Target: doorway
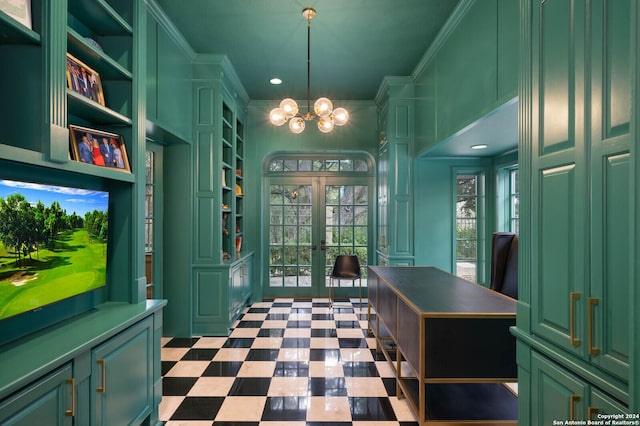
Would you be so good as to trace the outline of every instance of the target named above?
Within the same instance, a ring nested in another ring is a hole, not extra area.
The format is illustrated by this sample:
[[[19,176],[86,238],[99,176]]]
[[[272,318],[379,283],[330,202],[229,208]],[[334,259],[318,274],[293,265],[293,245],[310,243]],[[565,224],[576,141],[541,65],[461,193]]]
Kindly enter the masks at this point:
[[[335,169],[318,168],[315,173],[311,170],[294,173],[280,173],[267,179],[268,188],[265,224],[267,245],[265,259],[267,274],[263,294],[267,297],[328,297],[329,278],[336,256],[340,254],[354,254],[358,256],[363,273],[362,288],[366,287],[366,271],[371,251],[370,237],[373,226],[373,202],[374,197],[372,177],[360,170],[340,170],[339,161]],[[341,297],[357,297],[359,293],[359,281],[334,281],[334,295]],[[365,166],[364,172],[371,169]]]

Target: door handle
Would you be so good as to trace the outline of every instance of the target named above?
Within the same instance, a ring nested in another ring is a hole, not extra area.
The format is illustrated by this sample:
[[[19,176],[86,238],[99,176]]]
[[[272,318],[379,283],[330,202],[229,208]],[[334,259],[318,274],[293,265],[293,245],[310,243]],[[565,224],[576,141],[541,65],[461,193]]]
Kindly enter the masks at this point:
[[[317,246],[316,245],[312,245],[311,248],[314,252],[317,248]]]
[[[320,249],[323,251],[327,250],[326,249],[326,240],[322,239],[320,243],[321,243]]]
[[[570,341],[571,345],[575,347],[579,346],[581,342],[581,339],[575,337],[575,303],[580,297],[580,292],[570,292],[570,298],[569,317],[570,323],[569,327]]]

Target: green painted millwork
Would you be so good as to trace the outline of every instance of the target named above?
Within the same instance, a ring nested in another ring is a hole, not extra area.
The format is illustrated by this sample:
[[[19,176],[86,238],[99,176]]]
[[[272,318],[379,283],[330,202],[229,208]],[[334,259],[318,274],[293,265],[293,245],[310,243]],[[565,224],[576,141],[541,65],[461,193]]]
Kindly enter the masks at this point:
[[[545,424],[568,415],[569,402],[573,394],[575,419],[586,419],[589,412],[635,412],[638,408],[639,392],[632,379],[636,370],[639,342],[632,299],[638,288],[634,244],[639,238],[633,219],[637,214],[637,197],[633,191],[637,176],[637,140],[630,106],[638,100],[632,88],[639,71],[630,63],[633,35],[637,22],[629,22],[635,7],[631,1],[594,1],[590,2],[522,1],[521,26],[524,32],[521,39],[520,116],[521,128],[520,151],[520,298],[516,335],[523,341],[518,346],[518,361],[524,374],[520,383],[520,424]],[[534,354],[530,370],[526,361],[528,354]]]
[[[378,251],[391,265],[414,264],[414,224],[413,165],[412,161],[414,141],[415,117],[414,85],[411,79],[402,77],[386,77],[379,90],[376,102],[383,115],[379,119],[379,158],[380,163],[378,171],[378,216],[382,218],[378,225]]]
[[[415,146],[415,153],[424,152],[495,109],[514,97],[517,93],[518,73],[517,53],[518,49],[518,2],[504,0],[461,1],[435,41],[426,53],[413,75],[416,89],[416,103]]]

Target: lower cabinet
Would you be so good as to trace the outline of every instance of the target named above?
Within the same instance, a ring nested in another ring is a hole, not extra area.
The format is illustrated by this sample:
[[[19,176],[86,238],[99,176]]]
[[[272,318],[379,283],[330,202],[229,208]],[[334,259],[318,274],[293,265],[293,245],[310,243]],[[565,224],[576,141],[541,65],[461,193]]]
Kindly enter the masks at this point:
[[[68,426],[73,425],[73,418],[75,414],[74,385],[71,362],[45,377],[28,386],[24,390],[0,403],[0,424],[4,426],[31,426],[35,425],[46,426]]]
[[[201,336],[227,336],[231,326],[240,314],[250,298],[252,293],[251,288],[251,273],[253,253],[247,253],[233,259],[226,264],[207,266],[198,266],[195,271],[194,281],[193,302],[192,335]]]
[[[598,420],[598,414],[622,414],[628,412],[628,409],[611,397],[549,359],[534,351],[531,358],[531,386],[535,391],[535,395],[531,394],[531,425],[547,425],[553,420]]]
[[[153,361],[152,345],[153,339],[152,319],[148,318],[92,350],[92,361],[93,369],[90,382],[94,400],[91,405],[93,409],[93,420],[92,425],[99,425],[108,426],[113,425],[138,424],[150,414],[152,405]]]
[[[131,305],[120,307],[108,304],[97,311],[51,332],[52,336],[44,335],[0,351],[0,364],[3,370],[0,376],[0,426],[75,426],[158,425],[158,405],[161,399],[160,374],[160,344],[163,301],[149,301],[146,307]]]

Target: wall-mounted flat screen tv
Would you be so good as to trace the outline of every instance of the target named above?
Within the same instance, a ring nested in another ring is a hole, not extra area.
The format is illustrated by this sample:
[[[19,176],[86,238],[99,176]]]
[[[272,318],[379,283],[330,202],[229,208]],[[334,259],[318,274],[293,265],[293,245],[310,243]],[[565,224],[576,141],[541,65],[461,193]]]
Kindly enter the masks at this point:
[[[61,186],[47,185],[22,181],[0,179],[0,320],[40,310],[44,307],[105,286],[106,278],[108,227],[108,192]]]

